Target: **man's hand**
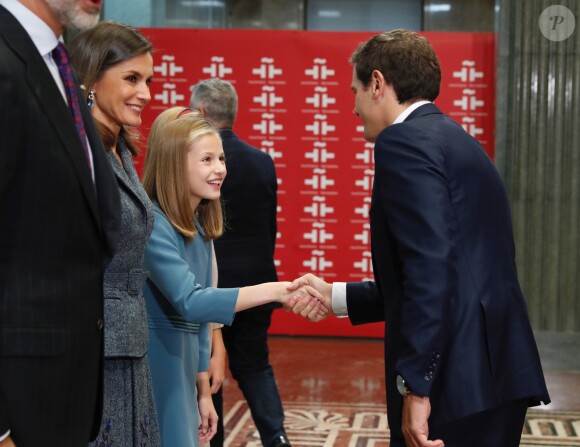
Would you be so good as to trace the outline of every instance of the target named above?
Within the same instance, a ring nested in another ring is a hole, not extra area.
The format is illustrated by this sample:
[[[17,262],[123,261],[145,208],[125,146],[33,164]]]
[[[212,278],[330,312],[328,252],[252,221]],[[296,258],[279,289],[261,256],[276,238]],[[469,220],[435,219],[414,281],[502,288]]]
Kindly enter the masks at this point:
[[[318,297],[292,295],[284,304],[284,309],[300,315],[310,321],[317,322],[321,321],[327,317],[332,311],[332,285],[311,274],[307,274],[295,280],[288,288],[289,291],[298,291],[300,287],[313,287],[318,293]]]
[[[443,440],[438,440],[432,441],[428,439],[429,430],[428,425],[428,419],[431,410],[429,398],[416,395],[412,393],[403,398],[403,412],[402,431],[406,441],[407,447],[444,447]]]

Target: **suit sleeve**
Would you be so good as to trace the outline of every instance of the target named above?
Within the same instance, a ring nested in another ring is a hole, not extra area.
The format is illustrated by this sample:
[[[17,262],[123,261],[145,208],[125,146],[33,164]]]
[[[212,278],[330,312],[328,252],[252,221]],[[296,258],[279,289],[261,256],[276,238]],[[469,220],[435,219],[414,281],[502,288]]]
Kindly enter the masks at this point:
[[[0,130],[2,137],[2,144],[0,144],[0,211],[0,227],[6,228],[5,222],[11,217],[7,208],[8,198],[14,185],[14,176],[18,173],[17,164],[19,159],[26,156],[22,148],[24,144],[23,137],[26,133],[25,126],[31,121],[26,118],[26,113],[30,113],[26,106],[27,102],[23,95],[29,92],[28,87],[22,84],[24,76],[15,73],[15,67],[21,67],[22,65],[1,41],[0,44],[0,95]],[[10,428],[8,424],[8,416],[10,409],[6,407],[4,397],[0,391],[0,435],[5,434]],[[2,273],[0,273],[0,297],[4,297],[3,282]],[[0,252],[5,248],[0,245]],[[4,305],[0,298],[0,305]]]
[[[180,315],[187,321],[194,323],[218,322],[231,325],[234,317],[234,312],[239,290],[238,288],[224,289],[204,288],[197,282],[186,261],[181,257],[178,242],[178,236],[171,225],[162,214],[156,213],[153,231],[145,250],[144,269],[149,271],[149,278]]]
[[[403,282],[403,293],[400,316],[401,340],[397,341],[400,350],[394,371],[405,378],[411,390],[421,395],[429,395],[440,357],[444,349],[446,323],[457,279],[455,267],[456,251],[453,239],[455,221],[453,215],[448,180],[446,176],[443,142],[437,142],[433,133],[427,133],[419,129],[405,130],[409,123],[392,126],[379,136],[375,150],[376,182],[382,207],[386,215],[387,223],[394,236],[402,266]]]
[[[378,290],[375,282],[370,281],[355,283],[347,283],[346,288],[347,309],[350,322],[354,325],[385,321],[385,313],[383,299]]]

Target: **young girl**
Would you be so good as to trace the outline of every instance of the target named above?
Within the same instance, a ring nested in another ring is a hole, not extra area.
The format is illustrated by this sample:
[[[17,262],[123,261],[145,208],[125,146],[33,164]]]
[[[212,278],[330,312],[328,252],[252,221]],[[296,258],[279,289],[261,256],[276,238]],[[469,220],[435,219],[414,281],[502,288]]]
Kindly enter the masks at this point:
[[[153,123],[149,139],[143,179],[145,189],[154,203],[156,214],[154,228],[145,253],[144,269],[150,272],[144,290],[147,306],[150,335],[149,353],[163,446],[186,447],[197,446],[198,440],[207,441],[215,434],[217,418],[211,399],[208,372],[209,357],[208,322],[231,324],[235,312],[273,301],[283,302],[291,295],[320,297],[316,291],[308,286],[296,292],[288,292],[289,283],[268,283],[242,288],[218,289],[210,287],[215,270],[212,240],[224,231],[220,198],[220,187],[226,176],[225,160],[220,138],[216,130],[198,113],[181,114],[174,108],[161,113]],[[201,417],[198,434],[198,403]]]

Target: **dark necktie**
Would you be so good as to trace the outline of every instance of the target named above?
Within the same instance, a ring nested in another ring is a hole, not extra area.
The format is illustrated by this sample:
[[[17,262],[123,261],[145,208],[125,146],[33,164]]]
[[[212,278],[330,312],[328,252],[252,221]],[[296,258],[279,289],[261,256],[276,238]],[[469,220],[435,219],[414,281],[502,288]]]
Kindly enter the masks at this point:
[[[57,46],[52,52],[52,56],[57,66],[64,85],[68,103],[76,128],[85,151],[92,177],[94,176],[86,133],[82,117],[78,100],[77,90],[67,52],[63,44],[60,41]]]

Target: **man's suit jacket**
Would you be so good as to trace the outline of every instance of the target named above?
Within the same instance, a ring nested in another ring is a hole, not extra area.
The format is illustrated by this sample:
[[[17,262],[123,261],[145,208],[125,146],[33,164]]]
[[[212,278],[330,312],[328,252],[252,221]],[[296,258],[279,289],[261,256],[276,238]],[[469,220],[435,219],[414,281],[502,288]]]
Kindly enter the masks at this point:
[[[394,435],[400,437],[402,399],[396,388],[396,375],[400,374],[414,393],[430,397],[432,409],[430,424],[436,425],[489,409],[520,398],[530,398],[530,405],[549,400],[537,350],[517,276],[510,210],[504,185],[497,171],[479,143],[431,103],[418,107],[403,123],[389,126],[380,133],[375,145],[375,175],[370,213],[371,237],[375,283],[348,283],[347,288],[347,305],[351,323],[356,324],[382,320],[386,322],[386,381],[389,423]]]
[[[224,235],[214,242],[218,264],[218,287],[240,287],[278,280],[273,258],[277,231],[276,217],[277,199],[277,181],[274,163],[269,155],[249,145],[238,138],[231,129],[220,129],[226,160],[227,174],[221,190],[225,216],[226,228]],[[279,307],[269,303],[266,307]]]
[[[44,445],[73,446],[86,445],[99,426],[101,409],[103,289],[102,285],[104,264],[112,256],[119,225],[119,199],[117,186],[87,106],[80,104],[94,160],[95,184],[91,179],[88,163],[70,112],[44,61],[26,32],[12,15],[0,5],[0,271],[0,434],[9,429],[18,447]]]

